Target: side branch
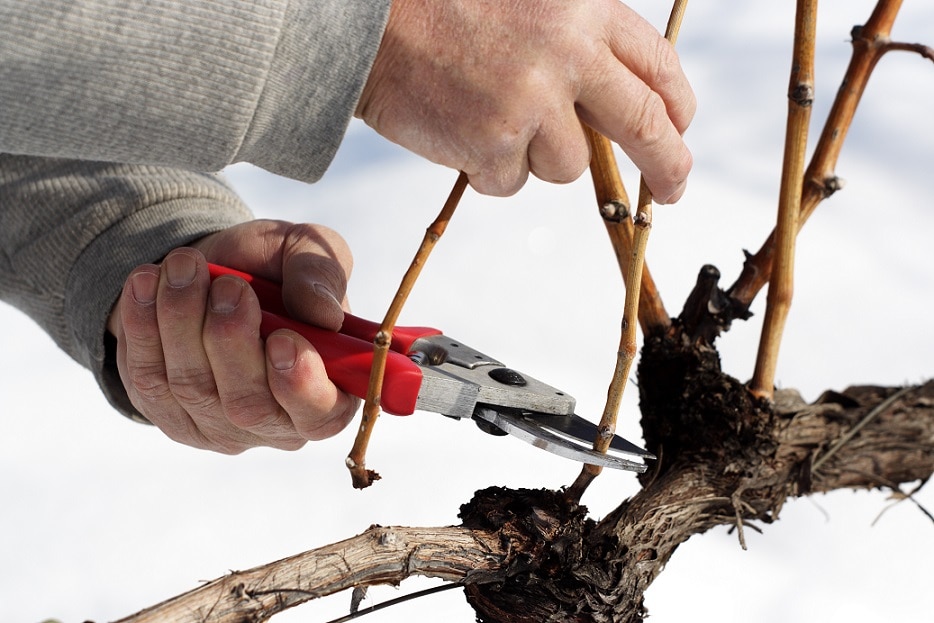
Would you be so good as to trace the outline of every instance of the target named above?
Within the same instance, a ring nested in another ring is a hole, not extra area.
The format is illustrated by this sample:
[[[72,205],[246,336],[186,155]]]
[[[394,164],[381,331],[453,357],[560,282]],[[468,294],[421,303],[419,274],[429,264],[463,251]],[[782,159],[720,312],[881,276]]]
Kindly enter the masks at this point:
[[[764,321],[750,390],[758,397],[771,399],[780,344],[792,298],[795,248],[803,184],[807,141],[814,91],[814,56],[817,10],[817,0],[798,0],[795,28],[794,49],[788,95],[788,112],[777,221],[775,230],[776,252]]]
[[[501,568],[507,559],[507,552],[498,536],[458,527],[428,528],[374,527],[361,534],[343,541],[249,570],[235,572],[126,618],[116,623],[235,623],[264,621],[278,613],[307,601],[355,587],[382,584],[398,585],[402,580],[414,575],[457,581],[473,580]]]
[[[353,487],[360,489],[368,487],[381,477],[376,471],[367,469],[365,462],[367,448],[376,422],[380,413],[381,394],[387,358],[391,344],[393,331],[403,308],[433,248],[444,232],[468,185],[467,175],[461,171],[439,214],[428,228],[416,253],[400,284],[374,340],[374,355],[367,394],[358,431],[345,463],[351,474]]]
[[[916,53],[929,60],[934,61],[934,48],[918,43],[892,42],[890,41],[885,43],[881,46],[880,55],[892,51],[904,51]]]
[[[902,0],[880,0],[865,25],[855,27],[852,32],[853,54],[840,86],[805,174],[798,223],[799,230],[822,201],[843,187],[843,181],[836,176],[834,170],[859,103],[878,61],[889,51],[902,50],[915,52],[928,59],[934,60],[932,48],[919,44],[893,43],[889,36]],[[748,255],[741,275],[728,291],[738,310],[747,310],[757,294],[770,279],[776,244],[774,231],[754,255]]]
[[[671,323],[652,284],[652,288],[646,288],[650,300],[642,301],[643,277],[648,272],[645,268],[645,255],[652,222],[652,209],[653,197],[644,177],[640,175],[640,183],[638,205],[634,220],[630,225],[628,217],[626,223],[631,231],[629,243],[631,255],[626,266],[622,265],[626,290],[621,335],[616,364],[599,426],[599,432],[592,447],[596,452],[607,453],[616,428],[616,424],[631,366],[637,354],[637,342],[636,319],[641,321],[645,335],[659,334],[670,329]],[[612,178],[618,188],[620,197],[625,197],[625,191],[620,181],[608,140],[589,129],[589,136],[595,153],[591,166],[596,183],[600,178]],[[577,502],[589,485],[602,471],[601,467],[585,463],[580,474],[567,490],[568,498]],[[675,0],[666,29],[665,37],[672,45],[676,42],[688,0]],[[660,313],[665,317],[649,320],[643,312],[643,308]],[[616,248],[617,258],[623,258],[623,249]],[[600,171],[608,164],[614,165],[610,171]],[[596,188],[600,197],[599,183]]]

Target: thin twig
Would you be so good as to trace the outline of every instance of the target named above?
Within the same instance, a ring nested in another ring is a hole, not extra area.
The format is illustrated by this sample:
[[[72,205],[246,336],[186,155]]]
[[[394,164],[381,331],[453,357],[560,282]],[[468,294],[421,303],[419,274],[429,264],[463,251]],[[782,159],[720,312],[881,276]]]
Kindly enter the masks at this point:
[[[845,472],[856,474],[865,478],[869,481],[875,483],[881,487],[886,487],[892,491],[892,497],[896,500],[881,510],[871,524],[874,527],[888,510],[907,500],[911,502],[929,519],[934,523],[934,515],[923,506],[914,496],[926,483],[928,479],[924,479],[912,490],[908,492],[902,491],[898,483],[873,473],[868,472],[864,470],[852,468],[846,468]]]
[[[748,551],[747,542],[745,536],[744,526],[748,526],[758,531],[754,525],[746,521],[742,513],[747,510],[755,513],[755,510],[741,498],[745,488],[741,487],[734,492],[730,499],[730,503],[734,511],[735,526],[740,546],[744,551]]]
[[[591,145],[592,158],[590,167],[598,208],[608,235],[622,275],[625,288],[630,289],[630,272],[629,265],[632,254],[634,230],[632,221],[630,201],[621,177],[611,141],[585,125],[585,130]],[[670,326],[670,317],[665,308],[656,285],[647,266],[644,266],[641,279],[639,306],[639,324],[644,334],[664,333]]]
[[[380,413],[380,400],[386,360],[392,340],[392,333],[404,305],[427,259],[437,242],[443,234],[468,184],[467,174],[461,173],[435,221],[429,226],[414,259],[406,272],[374,340],[374,354],[367,395],[363,410],[361,422],[352,448],[345,462],[350,471],[354,488],[362,489],[369,486],[380,477],[375,471],[366,469],[365,460],[368,444],[376,421]]]
[[[363,616],[369,614],[415,599],[428,596],[436,593],[462,587],[464,585],[457,583],[448,583],[411,593],[382,602],[376,604],[372,606],[353,611],[349,614],[330,621],[327,623],[345,623]]]
[[[814,64],[817,10],[817,0],[798,0],[796,13],[793,57],[788,93],[788,113],[775,240],[776,250],[766,309],[753,377],[749,387],[754,395],[771,400],[774,390],[774,382],[780,345],[793,294],[795,244],[802,193],[810,116],[814,95]]]
[[[635,232],[629,267],[629,279],[630,287],[627,287],[621,336],[616,362],[603,413],[598,427],[599,433],[592,448],[597,452],[606,453],[615,434],[617,420],[631,366],[637,355],[637,312],[639,304],[640,282],[651,223],[651,195],[642,181],[640,192],[640,206],[635,218]],[[578,477],[568,490],[567,494],[570,499],[579,501],[587,487],[602,471],[602,467],[585,463]]]
[[[918,43],[890,42],[883,43],[880,47],[880,55],[893,51],[904,51],[916,53],[929,60],[934,61],[934,47],[929,46]]]
[[[606,453],[615,434],[618,416],[632,364],[638,352],[637,337],[637,324],[641,317],[640,295],[642,291],[642,280],[645,273],[645,254],[652,223],[652,194],[641,176],[638,206],[631,228],[631,246],[628,265],[624,271],[626,290],[621,335],[616,364],[608,390],[607,399],[598,428],[598,434],[592,448],[597,452]],[[579,475],[567,490],[566,494],[569,499],[579,501],[590,484],[602,471],[602,467],[585,463]],[[688,0],[675,0],[666,30],[666,37],[673,45],[676,41]],[[647,333],[666,329],[671,322],[656,292],[650,305],[664,316],[664,321],[655,318],[648,327],[642,326]],[[603,178],[619,179],[618,174],[603,172]],[[621,196],[626,196],[620,180],[617,188]],[[611,161],[604,153],[596,162]],[[592,140],[600,135],[591,133]],[[617,257],[623,256],[617,248]],[[598,172],[594,171],[595,183]],[[624,220],[629,221],[628,215]]]

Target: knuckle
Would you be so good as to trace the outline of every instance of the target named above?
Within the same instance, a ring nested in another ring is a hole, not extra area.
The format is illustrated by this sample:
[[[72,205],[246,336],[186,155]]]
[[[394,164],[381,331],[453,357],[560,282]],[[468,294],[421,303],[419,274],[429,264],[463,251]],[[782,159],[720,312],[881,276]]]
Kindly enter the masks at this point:
[[[134,352],[161,352],[162,346],[158,325],[155,319],[147,318],[143,319],[132,313],[125,313],[121,316],[123,333],[127,342],[128,349]]]
[[[336,231],[323,225],[304,223],[289,224],[283,238],[274,245],[281,249],[284,255],[299,253],[307,251],[310,243],[313,251],[317,251],[320,256],[331,260],[334,283],[345,282],[352,270],[353,262],[351,249],[345,239]]]
[[[267,426],[275,422],[279,417],[281,413],[280,407],[266,395],[262,395],[254,393],[246,393],[241,395],[225,396],[223,401],[224,411],[228,420],[236,427],[248,430]]]
[[[208,411],[216,407],[219,401],[216,385],[212,370],[190,369],[175,372],[170,375],[169,381],[171,392],[178,402],[187,408],[202,411]]]
[[[499,197],[507,197],[513,195],[520,190],[527,180],[529,169],[529,165],[526,142],[521,150],[515,149],[515,143],[510,143],[504,134],[490,141],[486,141],[486,145],[497,145],[488,151],[481,157],[475,160],[480,164],[467,173],[471,186],[481,194]]]
[[[485,171],[480,173],[469,175],[470,184],[479,194],[497,197],[508,197],[514,195],[520,190],[527,180],[527,172],[514,175],[508,175],[499,173],[495,171]]]
[[[135,394],[150,401],[164,399],[171,394],[165,371],[160,363],[142,364],[128,362],[127,368],[129,384]]]
[[[650,91],[646,95],[639,112],[632,124],[632,139],[637,146],[647,149],[651,149],[659,145],[668,137],[670,130],[670,121],[666,113],[665,108],[660,96],[656,93]]]
[[[690,151],[686,148],[682,150],[681,157],[676,159],[673,165],[672,176],[676,181],[681,181],[687,178],[693,166],[693,157]]]
[[[307,441],[306,439],[296,439],[293,441],[284,443],[278,448],[287,451],[296,451],[302,449],[306,445]]]
[[[581,141],[582,145],[573,144],[569,141],[564,141],[561,147],[557,149],[557,153],[540,154],[540,157],[532,158],[530,149],[530,170],[537,177],[545,181],[558,184],[570,183],[578,179],[587,169],[590,163],[590,152],[585,141]]]
[[[192,426],[190,428],[180,429],[163,424],[159,427],[165,435],[177,443],[201,450],[214,450],[215,444],[202,434],[196,427]]]
[[[680,61],[676,51],[669,41],[663,38],[659,37],[656,41],[654,53],[654,83],[660,85],[666,85],[673,84],[679,81],[681,76]]]
[[[195,447],[226,455],[234,455],[239,454],[257,445],[256,439],[232,427],[221,415],[220,417],[203,420],[197,436],[198,443]]]

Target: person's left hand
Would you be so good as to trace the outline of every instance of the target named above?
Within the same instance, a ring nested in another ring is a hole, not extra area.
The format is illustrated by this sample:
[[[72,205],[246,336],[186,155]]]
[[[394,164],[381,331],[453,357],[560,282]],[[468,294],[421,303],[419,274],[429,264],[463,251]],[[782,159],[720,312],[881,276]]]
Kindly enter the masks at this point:
[[[252,221],[202,238],[189,247],[172,250],[160,265],[142,265],[132,271],[108,321],[108,329],[117,339],[117,365],[128,396],[140,413],[174,440],[187,445],[232,454],[257,445],[296,450],[308,440],[330,437],[346,427],[359,405],[359,400],[339,390],[328,378],[321,359],[309,342],[293,331],[279,330],[262,340],[259,334],[261,311],[255,292],[240,278],[225,275],[211,282],[206,262],[217,263],[281,283],[285,305],[293,319],[336,331],[342,325],[346,286],[352,263],[350,252],[342,238],[326,227],[270,221]]]
[[[549,182],[570,182],[582,174],[591,160],[582,121],[620,145],[640,170],[657,203],[674,203],[683,194],[693,159],[681,136],[695,113],[695,98],[673,47],[652,26],[619,0],[393,0],[386,30],[355,113],[381,135],[433,161],[464,172],[475,190],[485,194],[508,195],[518,191],[530,173]]]

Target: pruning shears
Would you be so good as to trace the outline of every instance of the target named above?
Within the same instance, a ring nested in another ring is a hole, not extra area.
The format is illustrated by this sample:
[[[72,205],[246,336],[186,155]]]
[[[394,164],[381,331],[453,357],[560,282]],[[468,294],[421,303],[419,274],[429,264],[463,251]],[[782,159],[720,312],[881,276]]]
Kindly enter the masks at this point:
[[[472,418],[483,431],[496,435],[512,435],[559,456],[584,463],[637,472],[646,471],[645,463],[622,458],[655,459],[654,455],[614,434],[608,454],[594,451],[591,446],[598,433],[598,426],[574,413],[575,399],[566,393],[519,372],[433,328],[408,326],[394,328],[380,398],[381,410],[394,415],[410,415],[417,410],[438,413],[455,419]],[[292,320],[285,309],[279,284],[250,274],[209,263],[212,280],[227,274],[243,278],[254,289],[262,309],[261,334],[264,338],[277,329],[291,329],[309,340],[321,356],[330,379],[341,390],[361,398],[366,398],[374,349],[373,342],[380,325],[347,313],[339,333]]]

